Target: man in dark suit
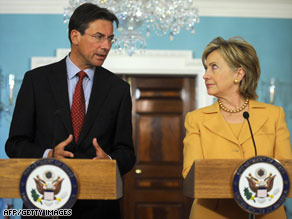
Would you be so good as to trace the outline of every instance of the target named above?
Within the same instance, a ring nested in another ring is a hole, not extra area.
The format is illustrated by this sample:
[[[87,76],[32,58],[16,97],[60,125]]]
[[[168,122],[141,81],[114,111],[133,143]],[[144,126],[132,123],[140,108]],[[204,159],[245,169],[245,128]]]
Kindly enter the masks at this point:
[[[59,62],[31,70],[26,73],[18,96],[10,129],[9,138],[6,143],[6,154],[12,158],[40,158],[44,157],[67,158],[116,159],[121,175],[131,170],[135,162],[135,156],[132,138],[131,109],[132,108],[129,85],[109,71],[101,67],[114,41],[113,28],[113,21],[118,25],[118,20],[116,16],[105,8],[100,8],[93,4],[87,3],[78,7],[72,15],[69,24],[69,39],[71,43],[71,51],[69,55]],[[82,200],[76,202],[72,209],[74,218],[120,218],[119,201],[96,201]]]

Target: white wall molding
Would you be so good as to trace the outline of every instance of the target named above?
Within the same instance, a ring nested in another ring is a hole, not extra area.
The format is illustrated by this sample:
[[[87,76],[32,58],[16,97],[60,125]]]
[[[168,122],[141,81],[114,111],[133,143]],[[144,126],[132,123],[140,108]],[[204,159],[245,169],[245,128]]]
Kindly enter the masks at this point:
[[[245,17],[268,18],[292,18],[292,0],[194,0],[194,4],[199,8],[199,16],[224,17]],[[69,0],[0,0],[0,14],[63,14],[65,8],[68,4]]]
[[[202,77],[204,72],[204,68],[202,64],[200,59],[193,59],[192,51],[164,50],[146,50],[144,53],[135,55],[131,57],[125,54],[116,53],[112,50],[108,56],[103,66],[104,67],[117,74],[154,75],[168,75],[172,76],[185,75],[190,75],[197,76],[196,93],[196,106],[199,108],[209,105],[213,102],[213,98],[208,95],[206,91],[205,85]],[[31,57],[31,67],[32,69],[37,67],[58,61],[65,57],[69,53],[70,49],[57,49],[56,57]]]
[[[263,18],[292,18],[292,0],[195,0],[195,3],[199,10],[201,16],[222,17],[240,17]]]
[[[69,1],[67,0],[0,0],[0,14],[63,14],[64,10],[64,7],[67,7]]]

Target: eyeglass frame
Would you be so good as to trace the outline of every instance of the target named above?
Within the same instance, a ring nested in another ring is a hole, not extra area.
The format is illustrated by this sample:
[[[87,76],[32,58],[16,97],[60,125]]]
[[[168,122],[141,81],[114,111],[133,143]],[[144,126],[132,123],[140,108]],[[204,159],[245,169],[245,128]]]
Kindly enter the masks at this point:
[[[112,44],[116,42],[116,38],[115,40],[114,35],[108,36],[110,37],[105,37],[105,35],[101,33],[92,34],[84,33],[85,34],[90,36],[96,39],[97,41],[97,43],[102,43],[106,40],[108,40],[109,43]]]

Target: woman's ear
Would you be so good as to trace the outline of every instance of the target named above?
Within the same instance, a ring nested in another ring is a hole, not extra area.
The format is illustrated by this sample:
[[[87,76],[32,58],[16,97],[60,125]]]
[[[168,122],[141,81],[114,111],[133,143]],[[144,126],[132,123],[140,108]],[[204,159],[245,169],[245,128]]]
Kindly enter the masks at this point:
[[[236,78],[240,84],[241,80],[242,81],[245,75],[245,70],[241,67],[239,67],[237,71],[237,76]]]

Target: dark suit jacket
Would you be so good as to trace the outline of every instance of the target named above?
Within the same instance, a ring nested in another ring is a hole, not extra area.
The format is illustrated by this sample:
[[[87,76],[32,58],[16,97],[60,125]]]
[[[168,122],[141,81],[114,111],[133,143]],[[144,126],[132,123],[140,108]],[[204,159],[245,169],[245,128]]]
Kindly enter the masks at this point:
[[[73,132],[69,102],[68,91],[66,63],[64,59],[59,62],[45,66],[37,68],[26,73],[20,90],[17,99],[9,134],[9,138],[6,143],[6,153],[11,158],[41,158],[46,149],[52,148],[65,139]],[[64,149],[74,153],[75,158],[92,158],[96,156],[94,148],[92,144],[92,139],[96,137],[99,144],[106,153],[116,160],[121,174],[124,174],[132,168],[135,162],[135,157],[132,139],[131,108],[132,108],[129,85],[109,71],[101,67],[97,67],[94,76],[94,80],[87,112],[86,115],[84,125],[77,143],[73,142]]]
[[[64,59],[59,62],[38,68],[26,73],[20,90],[17,99],[9,134],[9,138],[6,143],[6,152],[9,157],[14,158],[41,158],[45,150],[55,146],[73,133],[68,93],[66,62]],[[91,158],[95,157],[95,150],[92,144],[92,139],[96,137],[100,146],[108,154],[117,161],[121,173],[123,174],[129,171],[133,167],[135,160],[132,138],[131,112],[132,106],[129,85],[109,71],[101,67],[97,67],[94,76],[94,80],[87,112],[85,118],[84,125],[77,143],[73,142],[65,148],[67,150],[72,151],[76,158]]]
[[[11,158],[42,158],[46,149],[54,147],[73,133],[68,93],[66,62],[64,58],[60,62],[37,68],[26,73],[20,90],[17,99],[9,134],[9,138],[6,143],[5,147],[7,155]],[[132,139],[132,133],[131,112],[132,106],[129,85],[109,71],[101,67],[97,67],[95,72],[93,85],[84,124],[78,142],[72,142],[64,149],[74,153],[75,158],[92,158],[96,156],[96,153],[92,143],[93,138],[96,137],[100,146],[111,158],[116,160],[121,174],[122,175],[131,170],[135,162],[135,156]],[[118,201],[85,201],[77,201],[73,208],[73,218],[119,218],[119,208]]]

